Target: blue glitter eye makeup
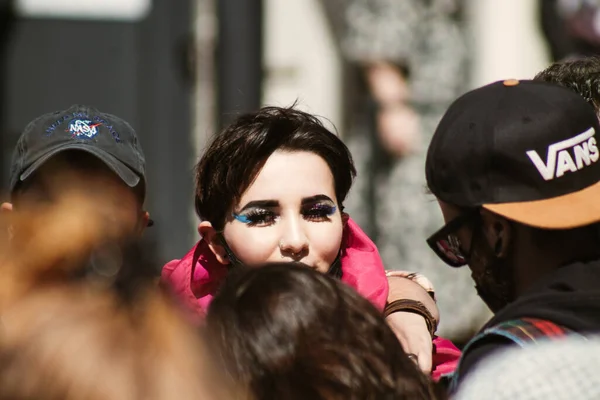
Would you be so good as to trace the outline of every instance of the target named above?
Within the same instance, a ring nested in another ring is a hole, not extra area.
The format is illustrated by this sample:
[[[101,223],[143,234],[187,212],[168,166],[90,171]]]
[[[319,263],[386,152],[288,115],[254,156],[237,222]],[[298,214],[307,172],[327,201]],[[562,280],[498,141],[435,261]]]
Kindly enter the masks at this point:
[[[232,215],[234,219],[235,219],[240,222],[247,224],[251,222],[248,216],[234,213]]]
[[[310,211],[313,212],[321,213],[325,215],[332,215],[336,212],[337,208],[338,207],[326,204],[315,204],[314,206],[310,208]]]
[[[264,209],[250,209],[252,210],[245,211],[239,214],[234,212],[232,215],[234,219],[249,226],[254,226],[258,225],[263,226],[267,226],[273,224],[277,218],[277,214],[272,211]]]
[[[260,200],[252,201],[247,204],[238,212],[232,213],[232,217],[237,221],[249,226],[267,227],[276,224],[281,217],[282,212],[281,205],[278,200],[268,199],[270,200]],[[303,219],[310,222],[328,222],[333,215],[337,212],[337,207],[332,199],[325,195],[321,194],[301,199],[300,209],[293,212],[298,212]]]
[[[337,207],[333,205],[324,203],[318,203],[310,206],[303,210],[303,214],[306,219],[313,221],[324,221],[328,220],[330,216],[334,215],[337,210]]]

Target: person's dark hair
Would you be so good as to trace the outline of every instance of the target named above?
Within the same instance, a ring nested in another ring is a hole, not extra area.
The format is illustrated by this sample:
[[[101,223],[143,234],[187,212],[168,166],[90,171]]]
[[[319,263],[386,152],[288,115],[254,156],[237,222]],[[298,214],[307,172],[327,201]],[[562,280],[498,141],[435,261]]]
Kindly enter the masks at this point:
[[[543,81],[560,85],[570,89],[579,94],[592,106],[598,114],[600,107],[600,57],[588,57],[584,58],[556,62],[536,75],[533,80]]]
[[[225,223],[227,214],[254,180],[271,154],[278,150],[287,151],[303,151],[315,153],[326,161],[334,176],[336,196],[339,203],[343,202],[351,186],[356,173],[351,154],[345,144],[322,124],[317,117],[296,109],[292,108],[266,107],[255,112],[242,115],[215,137],[196,167],[196,185],[195,204],[197,213],[202,220],[210,221],[217,230],[221,229]]]
[[[209,346],[214,353],[214,365],[223,367],[227,377],[252,399],[429,399],[436,398],[433,384],[406,355],[395,335],[375,308],[350,287],[301,263],[273,263],[250,269],[241,269],[231,274],[209,307],[206,324]]]

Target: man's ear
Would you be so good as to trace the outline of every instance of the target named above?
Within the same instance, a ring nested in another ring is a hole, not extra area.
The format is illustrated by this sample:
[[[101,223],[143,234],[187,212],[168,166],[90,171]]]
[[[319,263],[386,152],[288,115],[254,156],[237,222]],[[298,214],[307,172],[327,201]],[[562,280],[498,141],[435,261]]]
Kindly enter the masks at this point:
[[[11,213],[13,210],[13,204],[8,202],[3,202],[0,206],[0,212],[4,214],[5,216],[9,214],[5,214],[7,213]],[[11,239],[14,235],[13,226],[9,225],[7,229],[8,233],[8,238]]]
[[[201,221],[198,226],[198,231],[200,235],[207,243],[211,251],[215,256],[218,261],[222,264],[229,264],[230,262],[229,258],[228,258],[224,247],[220,240],[218,233],[211,223],[207,221]]]
[[[3,202],[0,206],[0,211],[3,212],[11,212],[13,209],[13,204],[8,202]]]
[[[490,247],[493,251],[496,257],[503,258],[508,255],[508,250],[511,244],[512,234],[512,227],[509,221],[505,218],[486,209],[481,209],[481,215],[483,226],[483,232]]]
[[[148,212],[147,211],[143,211],[139,222],[137,234],[138,236],[142,236],[142,235],[148,226],[150,220],[150,216]]]

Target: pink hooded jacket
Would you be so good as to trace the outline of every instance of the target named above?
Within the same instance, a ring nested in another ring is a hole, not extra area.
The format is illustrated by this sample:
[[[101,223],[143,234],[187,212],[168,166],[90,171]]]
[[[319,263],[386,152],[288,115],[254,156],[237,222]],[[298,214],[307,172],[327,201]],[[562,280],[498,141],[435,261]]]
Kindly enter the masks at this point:
[[[197,318],[204,316],[210,303],[227,274],[227,267],[219,262],[209,248],[206,241],[201,240],[180,260],[173,260],[164,266],[161,275],[161,284],[167,286],[193,313]],[[344,230],[340,257],[342,273],[342,281],[356,289],[358,293],[372,302],[379,310],[383,310],[387,300],[388,292],[388,282],[381,258],[375,245],[353,220],[349,219]],[[434,354],[434,378],[440,374],[445,374],[454,370],[460,351],[447,339],[435,338],[434,343],[436,353],[440,353],[438,357]],[[438,365],[436,358],[444,365]]]

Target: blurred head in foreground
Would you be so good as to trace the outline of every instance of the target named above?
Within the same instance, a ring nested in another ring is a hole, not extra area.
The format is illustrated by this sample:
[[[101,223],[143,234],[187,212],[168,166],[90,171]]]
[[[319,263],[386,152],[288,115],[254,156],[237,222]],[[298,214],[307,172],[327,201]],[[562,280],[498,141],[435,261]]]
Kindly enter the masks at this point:
[[[515,347],[495,354],[485,361],[469,376],[465,380],[463,385],[455,396],[455,400],[569,400],[573,399],[588,400],[600,398],[600,378],[597,372],[600,367],[600,358],[593,355],[600,354],[600,338],[596,337],[585,338],[574,336],[560,341],[548,341],[524,348]]]
[[[330,277],[299,263],[264,264],[261,268],[243,269],[230,276],[210,306],[207,318],[207,334],[215,365],[222,365],[233,385],[253,399],[283,398],[288,399],[434,399],[434,387],[403,351],[398,341],[378,311],[350,287]]]
[[[194,399],[205,398],[203,375],[204,365],[196,331],[185,323],[168,298],[156,288],[146,271],[148,266],[133,250],[123,252],[123,264],[105,266],[101,259],[92,267],[85,261],[87,252],[96,243],[121,234],[125,226],[106,222],[101,213],[95,212],[98,198],[77,193],[66,196],[35,213],[12,212],[10,224],[16,224],[31,234],[14,236],[1,265],[2,279],[0,286],[1,311],[0,346],[0,400],[35,399],[96,399],[100,400],[163,399]],[[123,265],[129,267],[124,274],[119,270]]]

